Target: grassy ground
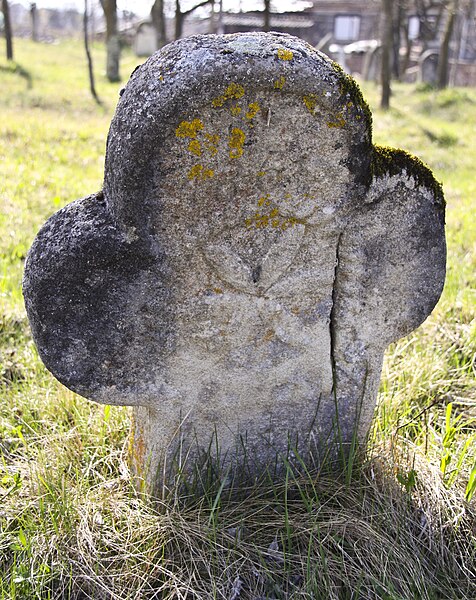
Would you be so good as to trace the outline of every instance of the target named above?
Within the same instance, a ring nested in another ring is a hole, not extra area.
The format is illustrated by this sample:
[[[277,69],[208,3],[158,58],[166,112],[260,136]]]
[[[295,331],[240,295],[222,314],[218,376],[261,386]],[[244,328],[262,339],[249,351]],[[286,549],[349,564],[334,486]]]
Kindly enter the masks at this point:
[[[58,598],[85,599],[193,598],[254,599],[314,598],[337,599],[474,599],[476,595],[476,419],[475,358],[476,232],[474,214],[476,147],[476,90],[435,91],[395,84],[392,110],[385,114],[374,108],[374,138],[379,143],[402,147],[420,156],[443,182],[448,204],[448,278],[443,296],[435,312],[418,331],[391,347],[386,355],[379,404],[369,448],[358,469],[339,480],[322,477],[296,477],[290,470],[283,485],[251,490],[246,501],[226,496],[217,485],[200,497],[154,506],[134,493],[127,461],[128,409],[95,405],[75,396],[51,378],[38,359],[25,318],[20,288],[24,256],[40,224],[61,206],[101,187],[106,133],[119,90],[98,74],[98,90],[105,107],[97,107],[88,94],[85,63],[80,45],[45,46],[17,40],[15,65],[0,60],[0,394],[0,599]],[[137,63],[133,55],[124,56],[122,71],[127,76]],[[378,104],[378,89],[367,85],[365,94],[373,107]],[[94,49],[97,73],[103,69],[104,57],[101,47]]]

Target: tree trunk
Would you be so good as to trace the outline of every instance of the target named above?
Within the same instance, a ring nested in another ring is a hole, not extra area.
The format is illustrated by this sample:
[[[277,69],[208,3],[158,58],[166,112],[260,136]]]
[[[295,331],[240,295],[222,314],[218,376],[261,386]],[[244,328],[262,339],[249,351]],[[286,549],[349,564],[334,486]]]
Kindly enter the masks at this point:
[[[400,79],[400,57],[401,35],[401,30],[402,24],[405,18],[405,8],[401,0],[395,3],[392,25],[393,32],[392,37],[392,73],[394,78]]]
[[[454,32],[454,36],[456,40],[456,47],[454,53],[454,59],[449,74],[449,86],[453,87],[456,85],[459,62],[461,55],[461,51],[463,35],[464,18],[459,18],[457,14],[455,18]]]
[[[31,19],[32,33],[31,35],[33,43],[38,41],[37,24],[37,8],[36,3],[31,3],[30,6],[30,13]]]
[[[458,0],[454,0],[449,9],[450,13],[449,14],[443,38],[440,48],[437,71],[437,85],[438,89],[443,89],[447,87],[448,83],[449,46],[453,32],[456,15],[458,8]]]
[[[391,54],[393,42],[392,13],[392,0],[382,0],[383,17],[382,30],[381,78],[382,92],[380,106],[385,110],[389,108],[391,90],[390,86],[391,74]]]
[[[156,33],[156,41],[157,49],[163,47],[166,43],[166,25],[164,11],[164,0],[155,0],[155,1],[151,9],[151,19],[155,29]]]
[[[217,33],[219,34],[223,34],[224,32],[223,17],[223,0],[219,0],[219,7],[218,20]]]
[[[400,80],[404,80],[405,74],[409,66],[412,47],[412,40],[410,37],[409,25],[408,20],[408,7],[406,1],[403,6],[404,14],[401,23],[401,30],[403,33],[404,42],[405,46],[405,51],[402,63],[400,69]]]
[[[189,15],[197,9],[204,6],[210,4],[213,0],[203,0],[196,5],[187,10],[182,12],[180,4],[180,0],[176,0],[175,5],[175,39],[177,40],[182,37],[183,29],[183,24],[185,17]]]
[[[264,0],[264,16],[263,31],[267,32],[270,31],[270,0]]]
[[[215,0],[211,0],[210,3],[210,18],[208,30],[209,33],[214,34],[217,32],[217,15],[215,11]]]
[[[101,101],[97,94],[95,87],[93,65],[92,59],[89,48],[88,27],[88,0],[84,0],[83,32],[84,34],[84,44],[88,65],[88,71],[90,87],[91,94],[98,105],[102,105]]]
[[[183,23],[183,15],[181,11],[180,0],[176,0],[175,7],[176,5],[175,12],[175,37],[174,35],[175,40],[176,40],[180,39],[182,35]]]
[[[2,0],[2,11],[4,19],[4,28],[6,44],[6,54],[7,60],[13,60],[13,47],[12,34],[11,23],[10,18],[9,5],[7,0]]]
[[[106,74],[109,81],[114,82],[120,81],[119,67],[120,55],[120,44],[117,26],[117,4],[116,0],[100,0],[104,12],[106,23],[106,43],[107,53]]]

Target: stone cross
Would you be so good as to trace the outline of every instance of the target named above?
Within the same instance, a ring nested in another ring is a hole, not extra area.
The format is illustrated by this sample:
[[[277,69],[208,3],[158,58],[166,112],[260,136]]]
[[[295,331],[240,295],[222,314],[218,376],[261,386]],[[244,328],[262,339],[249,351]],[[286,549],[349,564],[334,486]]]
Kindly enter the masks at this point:
[[[311,466],[334,453],[336,447],[346,449],[365,440],[374,412],[383,354],[388,344],[413,331],[429,314],[440,296],[445,276],[444,204],[441,187],[421,162],[403,151],[372,146],[371,115],[357,86],[336,64],[306,43],[289,35],[255,33],[218,36],[194,36],[166,46],[134,72],[122,95],[109,131],[103,191],[67,205],[47,221],[29,251],[24,278],[24,297],[34,337],[45,366],[71,390],[100,403],[135,406],[131,448],[132,465],[151,491],[213,455],[222,467],[254,476],[279,468],[288,460]]]

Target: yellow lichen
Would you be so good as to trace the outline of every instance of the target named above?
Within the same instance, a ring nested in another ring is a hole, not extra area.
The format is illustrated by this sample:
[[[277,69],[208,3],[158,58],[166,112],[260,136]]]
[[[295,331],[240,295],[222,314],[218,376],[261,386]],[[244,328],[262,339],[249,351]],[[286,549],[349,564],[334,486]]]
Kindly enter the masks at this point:
[[[343,128],[346,124],[346,122],[341,111],[335,115],[335,120],[333,121],[327,122],[327,126],[330,128]]]
[[[217,155],[218,150],[217,146],[219,142],[220,138],[220,136],[216,134],[210,134],[206,133],[204,137],[205,137],[205,140],[204,145],[207,151],[213,156]]]
[[[242,109],[237,105],[233,105],[230,109],[231,114],[235,116],[236,116],[240,114]]]
[[[202,130],[204,126],[203,122],[199,119],[195,119],[192,121],[182,121],[179,125],[176,130],[176,136],[180,138],[190,138],[195,139],[198,132]]]
[[[239,99],[243,96],[245,92],[244,87],[239,84],[234,83],[230,83],[223,94],[212,101],[212,106],[216,108],[223,106],[227,100],[232,99]]]
[[[303,98],[303,102],[310,113],[314,115],[317,103],[317,95],[312,93],[311,94],[305,95]]]
[[[260,110],[260,106],[257,102],[253,102],[248,105],[248,110],[245,116],[247,120],[252,120]]]
[[[188,149],[192,154],[193,154],[197,156],[201,156],[202,154],[201,146],[199,141],[195,139],[193,139],[189,142]]]
[[[273,207],[267,212],[256,211],[252,217],[245,219],[245,225],[249,228],[253,227],[260,229],[270,226],[276,229],[284,230],[297,224],[305,224],[305,220],[294,217],[283,217],[281,216],[277,207]],[[258,199],[257,204],[259,208],[266,207],[270,207],[272,203],[270,199],[270,194],[265,194]]]
[[[243,149],[245,138],[245,133],[241,129],[237,128],[233,128],[230,135],[228,143],[230,150],[229,155],[231,159],[240,158],[243,154]]]
[[[197,164],[192,167],[188,174],[188,178],[191,180],[196,179],[199,181],[203,181],[214,176],[214,171],[211,169],[209,169],[200,164]]]
[[[258,177],[262,177],[267,173],[264,171],[259,171],[257,174]]]
[[[286,81],[284,76],[280,76],[274,83],[274,87],[276,90],[280,90],[283,89],[285,82]]]
[[[287,49],[283,48],[278,48],[277,53],[278,58],[285,61],[289,61],[293,59],[293,52]]]
[[[263,213],[257,212],[250,218],[245,219],[245,225],[248,227],[254,227],[258,229],[266,228],[270,225],[275,229],[279,228],[283,231],[298,224],[305,224],[305,220],[294,217],[280,217],[278,209],[274,209],[268,213]]]
[[[269,198],[269,194],[266,194],[266,195],[259,198],[258,203],[257,203],[259,207],[263,206]]]

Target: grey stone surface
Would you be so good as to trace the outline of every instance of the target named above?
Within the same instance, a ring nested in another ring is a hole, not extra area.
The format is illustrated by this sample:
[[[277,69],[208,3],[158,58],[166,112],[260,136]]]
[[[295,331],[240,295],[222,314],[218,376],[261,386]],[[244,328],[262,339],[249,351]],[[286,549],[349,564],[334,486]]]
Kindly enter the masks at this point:
[[[428,83],[432,85],[435,85],[437,81],[437,72],[439,56],[439,52],[435,50],[429,49],[421,54],[418,60],[418,82]]]
[[[299,39],[279,34],[239,34],[227,36],[196,36],[168,45],[134,72],[121,98],[108,135],[104,191],[72,203],[53,216],[40,231],[28,255],[24,281],[25,302],[38,351],[49,370],[69,388],[97,402],[136,406],[131,460],[152,486],[159,468],[167,472],[174,461],[196,460],[214,438],[223,465],[247,461],[251,472],[259,472],[284,455],[298,451],[306,462],[321,459],[337,438],[345,445],[365,438],[372,419],[384,351],[388,344],[413,330],[428,316],[440,296],[445,274],[444,203],[441,189],[427,168],[404,152],[372,147],[370,114],[355,83],[327,58]]]

